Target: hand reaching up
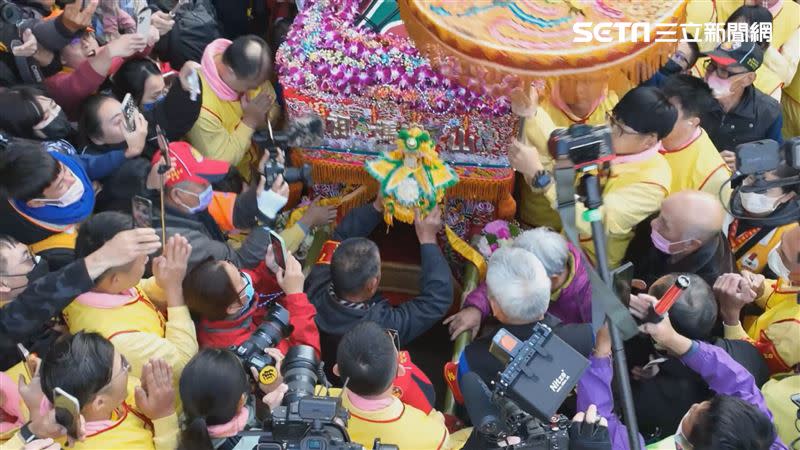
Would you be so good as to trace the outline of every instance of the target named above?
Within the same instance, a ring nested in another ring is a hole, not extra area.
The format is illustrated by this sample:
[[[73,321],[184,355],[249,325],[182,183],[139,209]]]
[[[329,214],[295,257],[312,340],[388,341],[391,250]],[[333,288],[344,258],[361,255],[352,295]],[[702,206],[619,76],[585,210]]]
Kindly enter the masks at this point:
[[[420,244],[437,244],[437,234],[442,227],[443,223],[441,206],[437,205],[425,217],[421,217],[418,211],[414,223],[416,233]]]
[[[167,307],[183,305],[182,290],[182,283],[187,271],[188,260],[191,253],[192,248],[186,239],[179,234],[175,234],[169,238],[161,256],[156,257],[153,261],[153,272],[155,276],[157,284],[168,293],[167,298]]]
[[[276,278],[279,285],[286,295],[303,293],[304,282],[305,278],[303,273],[301,264],[298,261],[290,252],[285,262],[286,264],[286,269],[285,271],[279,268],[276,274]]]

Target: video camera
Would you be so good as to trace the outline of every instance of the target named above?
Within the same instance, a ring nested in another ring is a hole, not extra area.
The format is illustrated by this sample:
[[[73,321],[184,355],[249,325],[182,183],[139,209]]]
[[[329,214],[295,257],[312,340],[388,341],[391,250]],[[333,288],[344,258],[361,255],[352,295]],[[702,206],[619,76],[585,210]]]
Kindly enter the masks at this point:
[[[315,391],[318,380],[325,380],[324,370],[313,348],[306,345],[300,345],[290,348],[283,362],[281,372],[288,387],[282,405],[273,410],[270,418],[265,421],[263,432],[245,432],[245,436],[255,434],[260,436],[258,445],[253,450],[362,450],[363,446],[351,442],[346,429],[349,413],[342,406],[340,397],[316,396]],[[379,439],[375,439],[373,450],[398,450],[394,445],[381,444]]]
[[[261,150],[269,153],[269,158],[262,169],[262,173],[266,179],[265,186],[269,187],[279,175],[283,175],[284,179],[287,183],[302,182],[304,186],[310,186],[313,182],[310,164],[304,164],[300,167],[287,167],[278,161],[278,150],[280,149],[284,151],[286,157],[289,157],[286,153],[289,148],[290,141],[288,135],[281,133],[275,133],[274,135],[270,124],[267,132],[261,131],[253,134],[252,140]]]
[[[611,132],[609,127],[605,125],[593,126],[582,124],[578,124],[565,128],[557,129],[551,133],[548,143],[549,152],[556,161],[569,161],[575,166],[576,170],[584,167],[609,161],[614,157],[611,142]]]
[[[569,449],[568,429],[570,422],[565,416],[555,413],[575,386],[588,365],[588,361],[569,345],[553,333],[552,329],[544,323],[537,323],[530,338],[523,342],[503,328],[494,335],[489,351],[502,362],[506,363],[506,367],[499,375],[491,391],[475,373],[467,373],[462,380],[462,391],[470,418],[478,433],[486,443],[496,448],[500,442],[510,435],[521,438],[521,443],[505,448],[521,450]]]
[[[263,384],[269,384],[277,378],[276,360],[264,352],[264,348],[271,348],[276,346],[280,340],[291,334],[291,326],[289,320],[289,312],[281,304],[273,303],[265,319],[249,338],[238,346],[234,346],[232,349],[249,373],[251,367],[256,369],[259,376],[259,381]]]

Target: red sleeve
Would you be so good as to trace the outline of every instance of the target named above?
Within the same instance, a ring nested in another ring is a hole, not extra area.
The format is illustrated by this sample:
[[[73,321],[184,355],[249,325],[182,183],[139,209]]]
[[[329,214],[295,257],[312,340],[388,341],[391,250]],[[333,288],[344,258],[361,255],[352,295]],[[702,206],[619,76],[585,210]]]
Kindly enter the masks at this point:
[[[321,352],[319,333],[315,322],[316,308],[309,302],[305,293],[287,295],[282,302],[289,312],[290,322],[294,329],[290,337],[280,343],[288,341],[288,346],[301,345],[308,345],[313,347],[316,351],[319,357]]]
[[[82,102],[96,91],[106,79],[106,75],[98,74],[92,67],[88,59],[82,63],[73,71],[63,71],[50,77],[45,80],[45,85],[50,95],[65,111],[65,112],[72,120],[77,113]]]

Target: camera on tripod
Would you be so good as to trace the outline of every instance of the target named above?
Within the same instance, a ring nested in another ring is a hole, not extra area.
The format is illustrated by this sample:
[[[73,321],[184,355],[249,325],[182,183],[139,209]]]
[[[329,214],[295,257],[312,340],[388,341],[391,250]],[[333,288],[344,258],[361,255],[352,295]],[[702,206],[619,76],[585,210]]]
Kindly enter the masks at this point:
[[[268,133],[263,131],[254,133],[252,139],[255,144],[263,151],[268,152],[269,158],[262,168],[262,173],[266,179],[265,186],[269,187],[279,175],[283,175],[284,179],[287,183],[302,182],[304,186],[310,186],[313,182],[310,164],[304,164],[299,167],[287,167],[278,160],[278,150],[282,149],[285,153],[289,147],[289,139],[287,135],[280,133],[273,134],[270,127]]]
[[[258,433],[260,437],[256,450],[362,450],[363,446],[351,442],[346,429],[349,413],[342,407],[341,398],[314,395],[318,380],[324,380],[324,372],[313,348],[306,345],[299,345],[290,348],[283,362],[281,372],[288,389],[281,405],[273,410],[270,417],[264,424],[264,430]],[[397,450],[397,446],[381,444],[376,438],[372,450]]]
[[[553,333],[552,329],[544,323],[538,323],[534,326],[532,335],[523,342],[505,329],[498,331],[493,338],[490,347],[490,353],[507,365],[495,381],[492,392],[475,373],[464,375],[462,390],[469,415],[477,432],[485,442],[496,448],[497,444],[509,436],[518,436],[522,442],[512,447],[517,450],[569,449],[568,428],[570,422],[565,416],[555,413],[575,386],[588,365],[588,361],[569,345]]]
[[[551,133],[548,143],[549,152],[556,161],[570,161],[578,169],[586,166],[603,163],[611,160],[614,156],[611,143],[611,132],[609,127],[605,125],[593,126],[582,124],[578,124],[565,128],[557,129]]]
[[[277,377],[276,361],[270,356],[264,352],[264,348],[271,348],[276,346],[280,340],[288,336],[291,332],[291,326],[289,320],[289,312],[280,304],[274,303],[270,308],[266,318],[247,340],[238,346],[234,346],[232,349],[249,373],[251,367],[256,369],[259,376],[259,381],[263,384],[271,384]]]

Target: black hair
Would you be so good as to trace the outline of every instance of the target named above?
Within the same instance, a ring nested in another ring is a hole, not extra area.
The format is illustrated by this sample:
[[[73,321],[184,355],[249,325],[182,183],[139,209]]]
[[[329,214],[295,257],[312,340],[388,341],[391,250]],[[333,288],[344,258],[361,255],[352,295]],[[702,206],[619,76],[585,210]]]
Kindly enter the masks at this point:
[[[380,255],[377,245],[372,241],[366,238],[349,238],[340,243],[333,255],[331,261],[331,274],[334,291],[339,298],[360,293],[370,279],[379,275],[380,271]]]
[[[698,42],[697,42],[692,34],[687,32],[685,35],[686,42],[692,50],[691,60],[687,62],[689,62],[689,67],[693,67],[695,65],[701,54]]]
[[[184,368],[179,381],[179,392],[186,418],[180,439],[179,450],[214,450],[207,428],[210,425],[219,425],[229,422],[238,412],[238,408],[242,395],[249,393],[250,386],[248,377],[237,356],[228,349],[205,348],[195,355]]]
[[[231,282],[227,272],[224,267],[225,262],[211,258],[207,258],[188,272],[183,282],[183,291],[186,304],[192,313],[208,320],[224,320],[227,316],[227,308],[239,298],[238,293]]]
[[[78,125],[79,131],[79,142],[83,145],[90,145],[93,139],[97,139],[102,137],[102,122],[98,115],[99,110],[102,104],[106,101],[115,99],[111,96],[106,94],[94,94],[84,101],[81,110],[81,114]]]
[[[75,252],[76,258],[83,258],[96,251],[122,231],[133,229],[133,218],[129,215],[114,211],[107,211],[93,215],[80,226],[76,240],[75,247]],[[121,268],[128,267],[128,264],[119,268],[113,268],[108,271],[97,278],[96,282],[99,282],[106,274]]]
[[[229,67],[239,79],[253,79],[264,72],[264,66],[269,71],[272,65],[271,52],[269,46],[265,40],[255,35],[245,35],[237,38],[225,50],[222,55],[222,62]],[[250,50],[253,45],[258,46],[259,50],[256,55]]]
[[[44,117],[44,112],[35,96],[40,95],[44,95],[41,91],[28,87],[19,87],[0,91],[0,124],[0,129],[4,130],[14,136],[29,139],[38,139],[34,133],[33,127],[40,123]]]
[[[736,397],[725,395],[717,395],[711,399],[708,408],[696,421],[688,437],[695,450],[768,450],[776,438],[776,430],[769,417],[752,404]]]
[[[12,139],[4,151],[0,151],[0,195],[22,201],[26,201],[42,197],[44,190],[56,180],[60,171],[60,166],[54,156],[44,149],[41,142],[22,139]]]
[[[677,119],[677,110],[668,100],[666,96],[657,88],[653,87],[640,86],[631,90],[624,95],[613,109],[613,116],[640,134],[656,133],[658,141],[662,139],[670,133]]]
[[[798,176],[800,176],[800,170],[794,168],[788,165],[782,162],[775,171],[775,175],[781,179],[786,179]],[[791,185],[781,186],[783,193],[794,192],[800,195],[800,184],[795,184]]]
[[[40,372],[41,376],[41,385],[44,395],[52,402],[55,387],[60,388],[77,399],[81,408],[90,403],[98,392],[110,383],[113,371],[115,349],[112,343],[100,334],[80,331],[72,336],[65,336],[57,340],[42,359]]]
[[[130,93],[135,102],[140,105],[145,91],[145,84],[148,78],[155,75],[160,76],[162,75],[156,63],[147,58],[135,58],[128,60],[122,64],[113,77],[113,83],[112,90],[115,96],[121,101],[126,94]]]
[[[718,309],[712,289],[701,277],[695,274],[686,273],[680,274],[674,273],[663,276],[654,282],[649,291],[650,295],[660,298],[675,282],[679,274],[689,277],[691,284],[680,296],[669,312],[671,322],[678,333],[690,339],[705,341],[710,340],[712,333],[712,329],[717,319]]]
[[[338,346],[336,358],[340,377],[349,389],[357,395],[366,396],[373,396],[381,394],[387,390],[397,375],[397,357],[393,341],[385,329],[373,321],[365,321],[359,323],[343,336]]]
[[[669,99],[676,99],[683,113],[687,117],[693,117],[700,118],[703,113],[712,109],[717,102],[713,96],[710,88],[705,81],[700,78],[685,74],[676,74],[666,78],[664,83],[661,88],[665,96]]]
[[[736,9],[729,17],[726,22],[726,30],[730,24],[736,22],[745,22],[748,26],[747,37],[746,41],[756,42],[765,52],[770,45],[770,39],[766,39],[756,40],[757,37],[762,37],[757,33],[750,33],[750,26],[756,23],[773,23],[773,18],[772,14],[766,7],[753,5],[751,6],[744,5]]]

